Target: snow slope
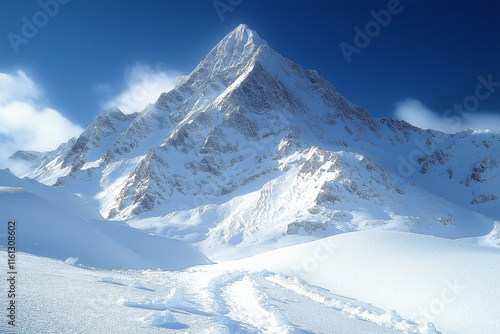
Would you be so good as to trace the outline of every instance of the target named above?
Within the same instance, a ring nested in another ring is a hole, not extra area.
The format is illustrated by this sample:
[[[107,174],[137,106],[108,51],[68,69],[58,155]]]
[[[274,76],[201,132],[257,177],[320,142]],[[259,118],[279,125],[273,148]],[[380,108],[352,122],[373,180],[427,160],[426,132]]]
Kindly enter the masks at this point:
[[[132,228],[123,223],[106,221],[95,210],[75,195],[69,194],[59,189],[42,185],[34,181],[18,179],[7,170],[0,170],[0,219],[5,222],[11,220],[16,220],[16,234],[18,235],[17,250],[59,259],[77,257],[79,263],[89,266],[101,268],[146,269],[144,268],[182,269],[193,265],[208,263],[206,257],[193,247],[181,241],[150,235]],[[7,229],[0,231],[0,245],[7,246]]]
[[[245,333],[308,333],[353,334],[366,333],[379,334],[416,333],[439,334],[431,325],[419,325],[401,318],[394,312],[388,312],[358,300],[337,295],[285,276],[264,271],[258,272],[224,270],[210,265],[187,271],[123,271],[82,268],[51,259],[18,252],[18,302],[16,328],[12,328],[4,321],[0,322],[0,332],[7,334],[41,333]],[[0,250],[0,262],[6,262],[6,252]],[[2,280],[0,287],[4,291],[7,283]],[[1,298],[0,307],[4,308],[5,300]],[[310,290],[315,292],[310,294],[302,293]]]
[[[498,248],[500,248],[500,221],[495,221],[495,224],[493,230],[488,234],[484,236],[476,237],[464,238],[460,240],[486,246],[490,246]]]
[[[315,146],[277,161],[280,175],[267,182],[259,189],[246,195],[238,196],[220,205],[211,204],[194,209],[175,212],[163,217],[135,218],[128,222],[131,226],[189,242],[195,245],[214,261],[226,260],[242,254],[251,255],[262,251],[262,247],[274,247],[356,230],[383,229],[422,233],[451,238],[482,236],[491,231],[493,224],[492,219],[449,202],[418,187],[407,185],[394,186],[390,181],[390,176],[373,160],[351,152],[327,152]],[[249,252],[243,253],[242,248],[247,248]]]
[[[465,333],[472,334],[497,333],[500,326],[500,305],[498,301],[500,297],[500,251],[493,247],[479,246],[456,240],[451,240],[424,235],[390,231],[365,231],[342,234],[304,244],[283,248],[242,260],[216,265],[225,269],[266,270],[299,277],[309,283],[328,290],[333,293],[362,300],[387,310],[394,309],[402,317],[420,323],[432,322],[442,333]],[[310,291],[302,291],[305,295],[311,295]]]
[[[407,333],[496,334],[499,327],[500,269],[496,265],[500,260],[499,249],[423,235],[391,231],[365,231],[340,234],[329,238],[284,248],[241,260],[212,265],[199,266],[182,271],[138,270],[129,271],[93,269],[66,264],[60,261],[18,252],[19,290],[18,331],[14,332],[4,322],[0,322],[0,333],[52,333],[67,332],[100,333],[326,333],[350,334],[369,333]],[[6,251],[0,251],[0,262],[6,262]]]

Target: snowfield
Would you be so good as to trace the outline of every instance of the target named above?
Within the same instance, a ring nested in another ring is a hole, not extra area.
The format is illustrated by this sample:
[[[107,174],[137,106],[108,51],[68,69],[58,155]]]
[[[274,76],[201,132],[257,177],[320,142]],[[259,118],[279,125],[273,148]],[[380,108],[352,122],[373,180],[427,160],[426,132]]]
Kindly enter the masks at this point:
[[[342,234],[309,243],[287,247],[249,258],[225,263],[200,266],[180,271],[144,270],[105,270],[72,265],[59,261],[18,252],[19,289],[16,332],[3,321],[0,325],[0,333],[337,333],[342,334],[375,333],[496,333],[500,325],[499,311],[500,285],[500,252],[494,248],[417,234],[383,231]],[[6,252],[1,251],[0,262],[7,263]],[[2,292],[6,289],[6,282],[2,281]]]
[[[387,310],[394,309],[401,317],[421,323],[430,322],[445,333],[495,333],[500,327],[500,306],[498,302],[500,295],[500,251],[492,247],[474,245],[465,242],[409,233],[382,231],[367,231],[342,234],[305,244],[287,247],[249,258],[221,265],[226,268],[244,268],[248,270],[268,270],[298,277],[310,283],[336,293],[372,303]]]
[[[159,236],[153,236],[130,227],[124,223],[107,221],[100,217],[97,211],[77,196],[52,187],[48,187],[31,180],[18,179],[8,171],[0,169],[0,206],[1,218],[5,221],[16,220],[17,250],[58,259],[71,259],[71,263],[76,262],[93,267],[111,269],[138,269],[157,268],[174,270],[211,262],[202,253],[187,243]],[[0,230],[0,245],[6,245],[8,229]]]

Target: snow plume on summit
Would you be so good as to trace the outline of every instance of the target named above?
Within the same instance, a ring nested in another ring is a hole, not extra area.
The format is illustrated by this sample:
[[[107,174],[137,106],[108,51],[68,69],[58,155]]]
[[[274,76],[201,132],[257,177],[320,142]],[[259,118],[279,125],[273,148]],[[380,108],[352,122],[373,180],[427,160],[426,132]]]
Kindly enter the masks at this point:
[[[128,114],[142,110],[149,104],[154,102],[162,92],[170,91],[175,85],[176,79],[180,74],[175,71],[163,69],[159,63],[154,70],[151,66],[144,64],[138,63],[133,66],[125,68],[125,86],[124,90],[115,96],[109,98],[101,104],[104,108],[113,107],[118,107],[123,112]],[[102,84],[95,87],[97,91],[103,93],[109,93],[110,88],[108,84]]]

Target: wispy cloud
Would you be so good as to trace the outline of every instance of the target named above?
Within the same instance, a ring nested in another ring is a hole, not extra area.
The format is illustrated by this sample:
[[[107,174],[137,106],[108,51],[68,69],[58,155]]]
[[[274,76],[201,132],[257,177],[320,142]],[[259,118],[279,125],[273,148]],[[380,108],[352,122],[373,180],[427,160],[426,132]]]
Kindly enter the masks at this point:
[[[409,98],[397,103],[394,113],[394,117],[404,120],[413,125],[425,129],[433,129],[449,133],[454,133],[468,129],[474,130],[483,129],[488,129],[500,131],[500,115],[496,114],[476,111],[462,114],[450,112],[442,114],[437,113],[426,106],[419,100]]]
[[[174,71],[167,71],[158,69],[153,69],[148,65],[139,63],[131,67],[125,69],[125,89],[116,96],[110,97],[103,103],[101,103],[101,107],[118,107],[123,113],[130,113],[143,110],[148,104],[153,103],[157,100],[161,93],[169,91],[175,86],[175,80],[180,74]],[[98,84],[95,88],[103,93],[110,87],[106,84]]]
[[[32,150],[43,151],[52,150],[72,137],[80,134],[83,130],[79,125],[74,124],[57,111],[48,106],[42,88],[22,71],[20,70],[12,74],[0,73],[0,166],[5,166],[6,159],[17,150]]]

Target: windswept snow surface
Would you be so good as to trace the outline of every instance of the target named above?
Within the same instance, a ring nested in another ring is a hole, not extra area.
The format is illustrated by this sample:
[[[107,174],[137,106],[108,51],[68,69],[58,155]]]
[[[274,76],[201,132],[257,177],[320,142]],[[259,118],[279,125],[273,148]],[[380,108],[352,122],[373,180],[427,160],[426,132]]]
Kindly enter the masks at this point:
[[[42,185],[34,181],[18,179],[7,170],[0,170],[0,219],[4,222],[11,220],[16,221],[16,232],[18,236],[17,250],[59,259],[69,259],[69,263],[76,263],[75,259],[83,265],[110,269],[183,269],[194,265],[210,263],[203,254],[187,243],[159,236],[154,236],[132,228],[123,223],[106,221],[95,210],[77,196],[56,188]],[[0,231],[0,246],[7,247],[7,228]]]
[[[416,234],[386,231],[346,233],[304,244],[292,246],[241,260],[217,264],[199,266],[182,271],[142,270],[113,270],[93,269],[18,252],[19,287],[16,332],[4,321],[0,323],[0,333],[318,333],[359,334],[410,333],[495,334],[500,326],[499,314],[500,286],[500,253],[496,248]],[[0,262],[7,263],[6,251],[0,251]],[[3,279],[0,288],[4,291],[7,284]]]
[[[187,271],[125,271],[93,269],[69,265],[57,260],[18,253],[19,269],[19,285],[16,328],[9,326],[6,321],[0,322],[0,333],[12,334],[39,333],[105,333],[110,334],[139,333],[299,333],[357,334],[362,333],[378,334],[405,333],[439,333],[435,331],[428,331],[429,326],[422,326],[402,319],[393,312],[387,312],[363,302],[336,295],[282,275],[263,271],[258,272],[223,270],[210,265]],[[7,262],[6,251],[0,251],[0,261]],[[140,289],[130,286],[136,281],[149,290]],[[305,295],[301,290],[316,290],[315,296]],[[2,280],[0,287],[4,292],[7,284]],[[5,300],[1,299],[0,307],[6,308]]]
[[[496,248],[470,244],[465,242],[403,232],[375,231],[346,233],[304,244],[287,247],[249,258],[219,265],[227,269],[268,270],[298,277],[310,283],[326,289],[337,294],[347,296],[372,303],[387,310],[394,309],[401,317],[421,323],[431,322],[443,333],[497,333],[500,326],[500,283],[500,251]],[[310,292],[302,291],[307,296]]]
[[[461,240],[476,244],[495,247],[499,249],[500,249],[500,221],[495,221],[494,227],[492,231],[488,234],[484,236],[476,237],[465,238]]]

